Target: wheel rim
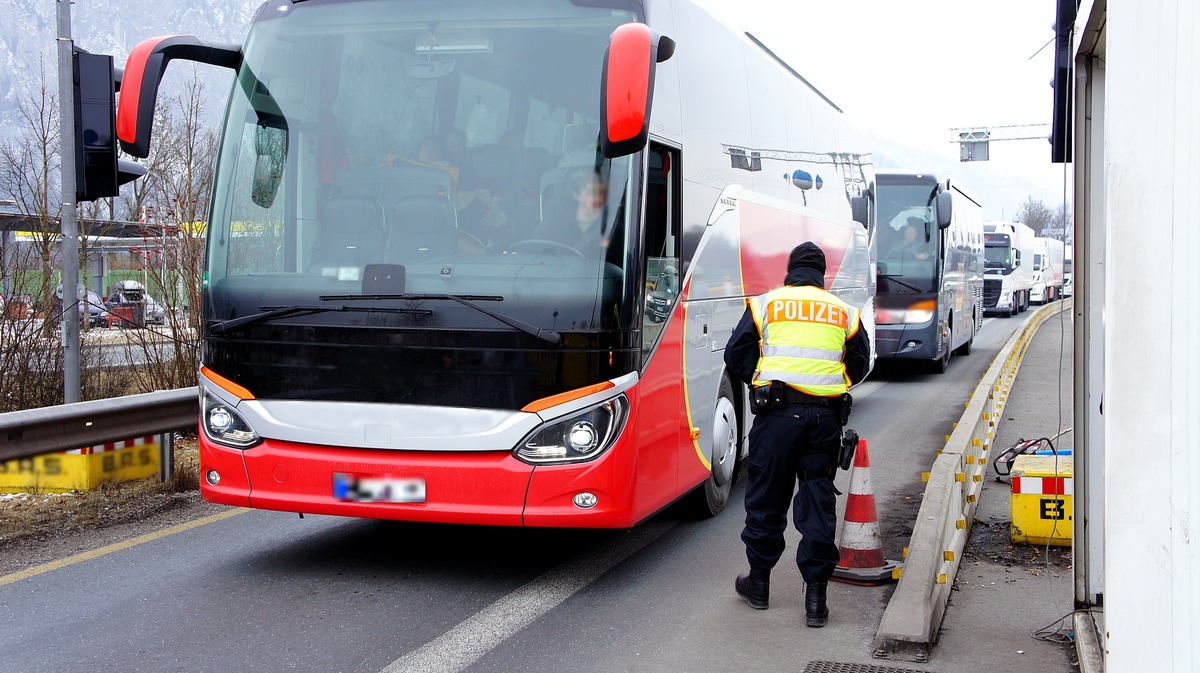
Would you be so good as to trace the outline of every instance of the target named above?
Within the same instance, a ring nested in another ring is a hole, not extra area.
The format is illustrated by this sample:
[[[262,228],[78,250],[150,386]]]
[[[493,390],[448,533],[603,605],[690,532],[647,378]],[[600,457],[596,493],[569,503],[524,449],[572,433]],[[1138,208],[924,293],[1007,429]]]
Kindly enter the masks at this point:
[[[717,402],[714,421],[713,441],[712,472],[715,484],[720,487],[731,481],[736,460],[737,436],[737,426],[734,406],[728,398],[720,397]]]

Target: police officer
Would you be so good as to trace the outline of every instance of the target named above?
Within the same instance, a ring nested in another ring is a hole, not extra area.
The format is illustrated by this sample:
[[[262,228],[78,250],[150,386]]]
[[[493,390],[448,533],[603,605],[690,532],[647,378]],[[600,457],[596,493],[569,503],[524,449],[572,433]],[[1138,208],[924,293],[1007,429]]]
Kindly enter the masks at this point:
[[[825,255],[819,246],[807,241],[790,251],[784,286],[751,300],[723,355],[730,374],[752,387],[752,410],[756,415],[749,437],[745,527],[742,534],[751,571],[736,578],[735,591],[755,609],[768,609],[770,572],[784,552],[789,499],[793,508],[794,525],[803,536],[797,551],[797,564],[806,584],[805,607],[807,627],[821,627],[827,622],[826,586],[840,558],[835,542],[836,494],[833,483],[844,420],[838,417],[844,392],[868,373],[870,342],[857,310],[824,290]]]

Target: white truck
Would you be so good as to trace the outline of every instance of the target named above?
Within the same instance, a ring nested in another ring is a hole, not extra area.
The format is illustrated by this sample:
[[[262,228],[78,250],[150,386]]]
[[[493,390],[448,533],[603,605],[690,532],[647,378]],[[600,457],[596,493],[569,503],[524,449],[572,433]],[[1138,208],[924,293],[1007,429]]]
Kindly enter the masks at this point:
[[[1073,296],[1073,245],[1066,245],[1064,253],[1064,274],[1063,294],[1064,298]]]
[[[1034,252],[1035,232],[1031,227],[1019,222],[1000,221],[984,223],[985,239],[984,314],[996,314],[1008,317],[1028,309],[1034,284]]]
[[[1034,283],[1030,297],[1031,303],[1042,304],[1061,298],[1064,282],[1063,268],[1064,262],[1064,245],[1062,241],[1056,239],[1040,237],[1034,239]]]

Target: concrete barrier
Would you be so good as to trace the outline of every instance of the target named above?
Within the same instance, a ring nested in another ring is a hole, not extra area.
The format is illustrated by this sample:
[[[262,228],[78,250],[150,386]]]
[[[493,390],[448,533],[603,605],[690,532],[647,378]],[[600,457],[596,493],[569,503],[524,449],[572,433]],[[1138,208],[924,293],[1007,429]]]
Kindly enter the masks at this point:
[[[1072,301],[1058,301],[1044,306],[1029,316],[996,357],[966,404],[966,409],[927,475],[927,485],[905,556],[904,568],[892,597],[883,615],[874,643],[874,657],[927,661],[935,643],[963,550],[969,534],[987,466],[991,443],[1023,356],[1037,330],[1049,318],[1071,308]]]

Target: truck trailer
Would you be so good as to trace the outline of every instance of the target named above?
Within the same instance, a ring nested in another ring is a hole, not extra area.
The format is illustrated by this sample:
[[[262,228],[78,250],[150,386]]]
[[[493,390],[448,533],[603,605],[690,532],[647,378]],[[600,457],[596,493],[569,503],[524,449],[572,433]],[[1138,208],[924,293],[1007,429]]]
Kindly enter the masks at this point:
[[[1000,315],[1007,317],[1027,310],[1030,304],[1030,294],[1034,284],[1034,273],[1033,269],[1035,233],[1031,227],[1019,222],[986,222],[984,226],[985,237],[984,310],[986,314]]]
[[[1036,237],[1034,244],[1034,277],[1031,298],[1031,303],[1042,304],[1061,298],[1064,282],[1063,268],[1064,262],[1064,245],[1062,241],[1056,239],[1041,237]]]

